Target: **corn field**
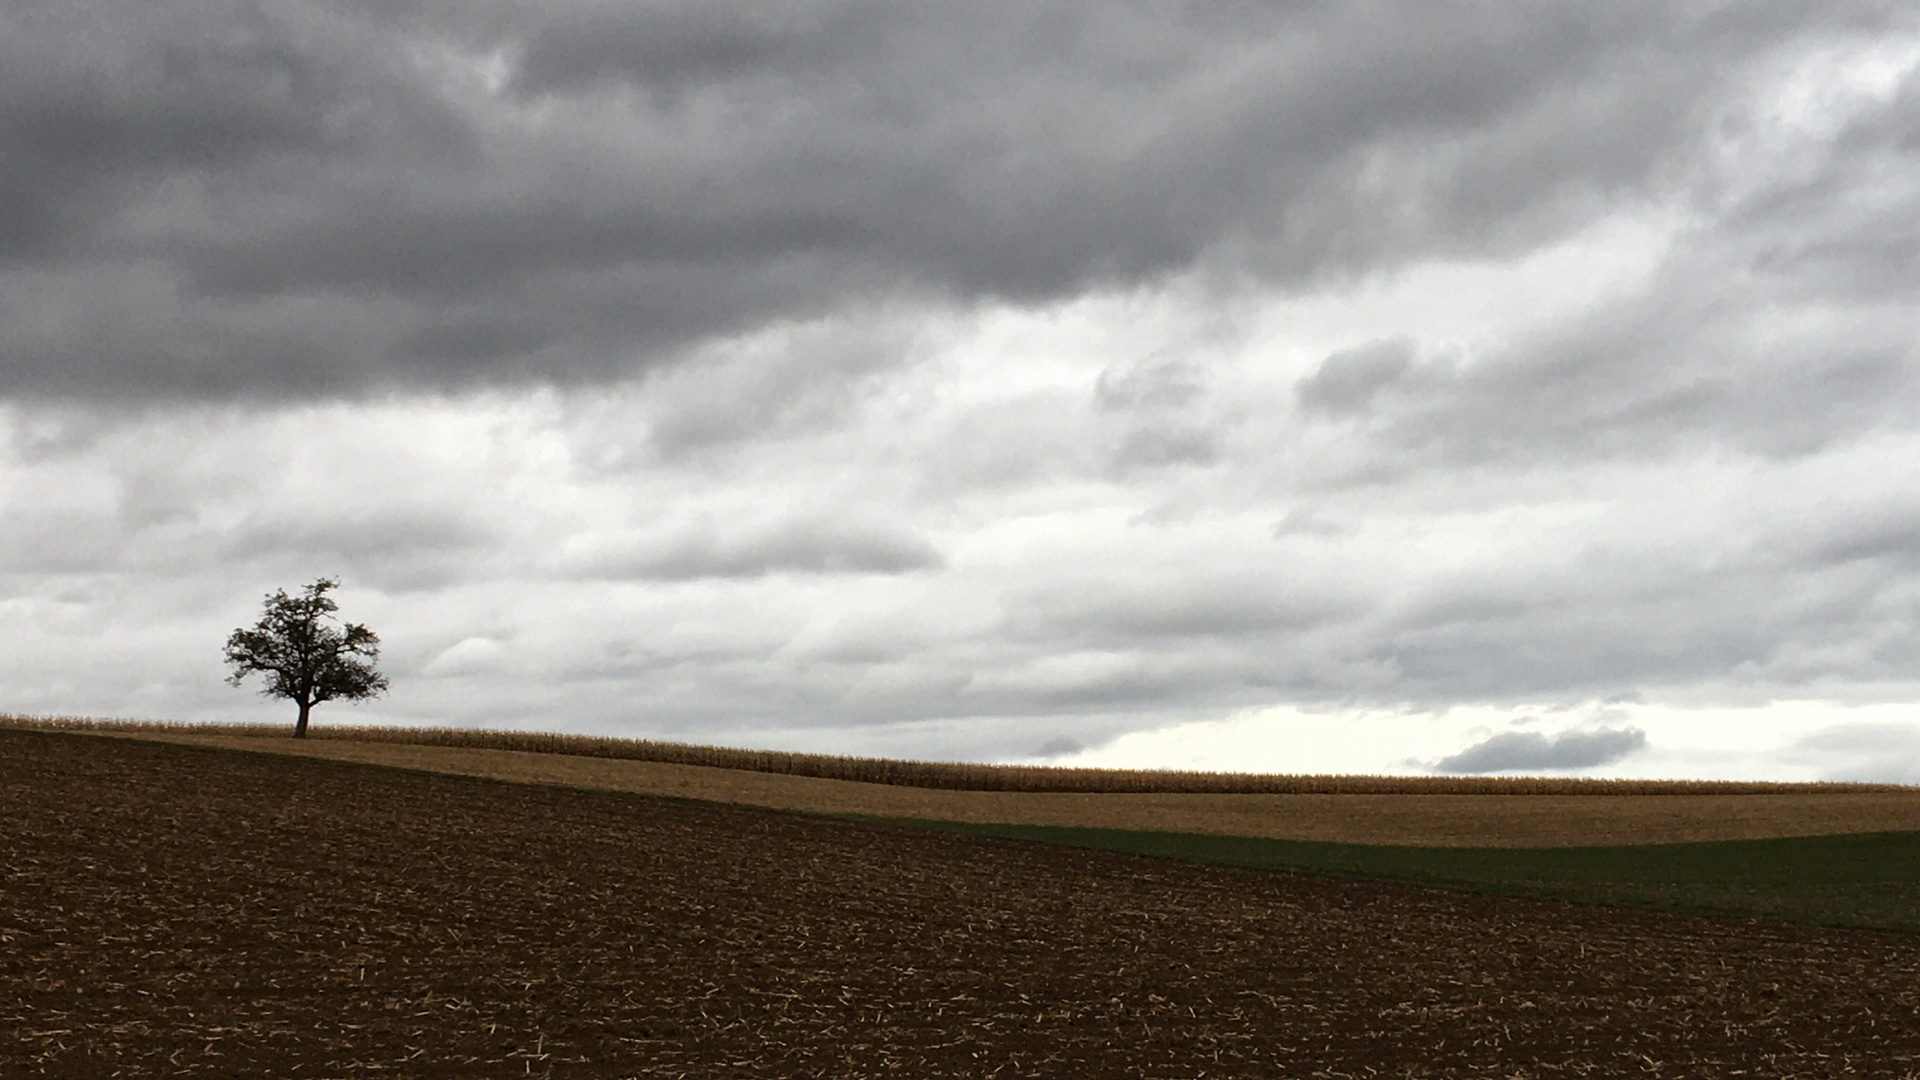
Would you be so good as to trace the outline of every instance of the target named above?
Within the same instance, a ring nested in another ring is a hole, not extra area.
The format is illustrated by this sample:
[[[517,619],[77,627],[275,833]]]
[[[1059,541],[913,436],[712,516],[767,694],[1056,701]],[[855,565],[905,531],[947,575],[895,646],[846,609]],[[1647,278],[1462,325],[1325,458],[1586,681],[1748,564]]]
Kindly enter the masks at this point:
[[[1724,781],[1599,779],[1549,777],[1310,775],[1137,770],[915,761],[734,748],[598,736],[505,730],[352,726],[323,726],[310,729],[309,738],[618,759],[941,790],[1115,794],[1142,794],[1707,795],[1890,791],[1904,790],[1896,785],[1847,783],[1775,783]],[[0,727],[116,734],[290,739],[287,725],[248,725],[0,715]]]

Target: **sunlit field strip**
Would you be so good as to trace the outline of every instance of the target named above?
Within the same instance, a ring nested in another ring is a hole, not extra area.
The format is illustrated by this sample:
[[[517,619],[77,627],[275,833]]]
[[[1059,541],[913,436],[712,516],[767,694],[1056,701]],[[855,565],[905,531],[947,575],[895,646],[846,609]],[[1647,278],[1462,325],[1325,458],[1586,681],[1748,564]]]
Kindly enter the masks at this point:
[[[584,735],[452,728],[357,727],[316,725],[308,738],[426,746],[499,750],[675,764],[939,790],[1016,792],[1164,794],[1691,795],[1886,792],[1908,790],[1896,785],[1515,777],[1428,777],[1222,773],[927,762],[745,749]],[[0,716],[0,726],[105,733],[288,737],[289,726],[176,723],[72,717]]]

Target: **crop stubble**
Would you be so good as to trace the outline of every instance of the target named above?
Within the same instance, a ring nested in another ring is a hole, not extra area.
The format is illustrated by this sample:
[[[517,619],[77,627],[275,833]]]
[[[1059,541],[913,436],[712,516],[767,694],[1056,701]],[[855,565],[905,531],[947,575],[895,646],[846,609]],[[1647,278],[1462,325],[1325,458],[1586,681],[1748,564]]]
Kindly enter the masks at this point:
[[[730,806],[405,772],[346,763],[38,733],[0,732],[0,857],[0,1075],[751,1077],[1445,1075],[1911,1076],[1920,1068],[1920,938],[1736,923],[1194,865],[980,838],[901,831]]]
[[[126,734],[165,741],[370,763],[454,774],[726,802],[803,812],[998,824],[1142,830],[1312,841],[1435,846],[1538,847],[1730,840],[1920,829],[1920,788],[1764,786],[1739,794],[1221,794],[1198,792],[1045,792],[944,790],[671,763],[493,749],[327,739],[165,733],[135,729]],[[1418,792],[1421,777],[1403,782]]]

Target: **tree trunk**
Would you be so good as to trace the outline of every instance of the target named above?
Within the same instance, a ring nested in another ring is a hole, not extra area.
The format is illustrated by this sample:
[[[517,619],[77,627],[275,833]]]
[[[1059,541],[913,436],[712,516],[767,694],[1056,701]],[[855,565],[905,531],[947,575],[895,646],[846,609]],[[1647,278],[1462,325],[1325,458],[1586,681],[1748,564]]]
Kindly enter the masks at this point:
[[[298,701],[299,712],[294,735],[295,739],[304,739],[307,732],[311,703],[306,701]]]

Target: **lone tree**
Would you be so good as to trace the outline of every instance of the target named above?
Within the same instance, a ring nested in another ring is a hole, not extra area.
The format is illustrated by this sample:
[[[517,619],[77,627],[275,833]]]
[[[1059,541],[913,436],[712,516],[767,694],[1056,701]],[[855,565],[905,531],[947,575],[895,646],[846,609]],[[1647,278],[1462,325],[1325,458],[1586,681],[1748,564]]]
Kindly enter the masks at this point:
[[[329,700],[363,700],[385,692],[389,683],[373,667],[379,652],[379,638],[364,625],[349,623],[336,628],[332,615],[338,605],[326,594],[338,586],[338,580],[323,578],[306,587],[299,596],[290,596],[282,589],[267,597],[263,617],[252,629],[236,629],[225,645],[225,658],[233,669],[227,681],[238,688],[249,674],[260,673],[266,678],[263,696],[290,698],[299,708],[294,737],[305,738],[312,705]]]

